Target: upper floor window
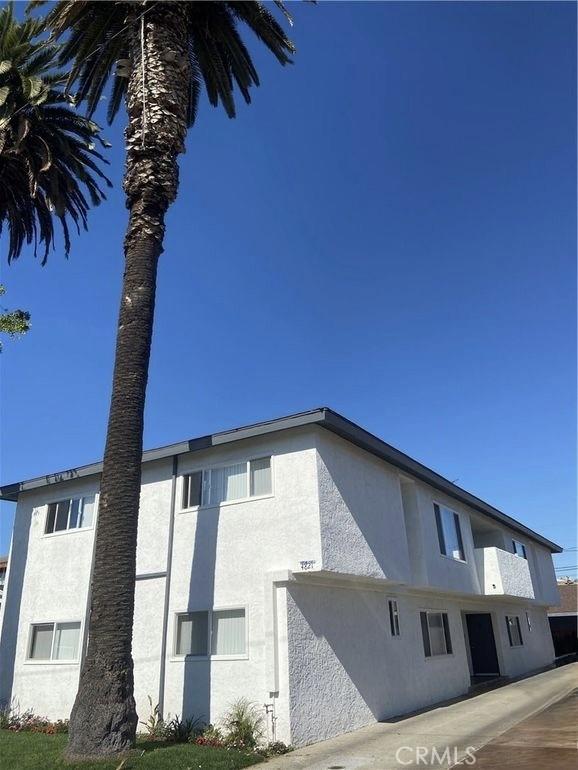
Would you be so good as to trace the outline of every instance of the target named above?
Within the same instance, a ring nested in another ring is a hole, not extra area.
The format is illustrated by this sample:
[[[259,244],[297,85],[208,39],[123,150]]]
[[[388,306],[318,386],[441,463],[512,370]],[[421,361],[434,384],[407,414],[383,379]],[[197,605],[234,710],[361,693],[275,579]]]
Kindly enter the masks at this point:
[[[461,531],[459,516],[457,513],[446,507],[434,503],[434,507],[436,522],[440,551],[444,555],[457,560],[465,561],[465,556]]]
[[[523,640],[521,632],[520,621],[518,616],[506,616],[506,623],[509,641],[511,647],[522,646],[523,644]]]
[[[93,521],[94,507],[95,499],[94,494],[80,498],[67,499],[49,504],[46,519],[45,534],[74,529],[86,528],[91,526]]]
[[[38,661],[68,661],[75,662],[78,658],[80,632],[81,622],[58,622],[56,623],[41,623],[32,625],[31,629],[28,659]]]
[[[452,654],[452,646],[447,612],[440,612],[422,611],[420,614],[424,651],[426,657]]]
[[[237,657],[246,655],[246,621],[244,608],[234,608],[225,610],[210,610],[190,612],[177,615],[175,652],[177,656],[204,657]]]
[[[396,600],[388,600],[389,614],[390,626],[391,634],[394,638],[400,636],[400,628],[399,615],[398,604]]]
[[[187,508],[199,506],[216,506],[223,502],[239,500],[270,495],[272,490],[271,457],[263,457],[227,466],[207,469],[183,476],[182,499],[182,508]]]
[[[521,558],[527,559],[526,549],[523,543],[516,540],[512,540],[513,553],[518,556],[523,557]]]

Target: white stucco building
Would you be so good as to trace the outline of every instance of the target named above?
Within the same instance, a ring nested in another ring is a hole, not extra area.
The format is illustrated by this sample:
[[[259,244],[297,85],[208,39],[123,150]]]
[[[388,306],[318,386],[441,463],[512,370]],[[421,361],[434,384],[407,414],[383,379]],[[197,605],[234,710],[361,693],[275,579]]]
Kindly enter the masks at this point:
[[[133,649],[137,706],[141,720],[149,715],[148,695],[166,713],[202,716],[214,723],[238,696],[269,706],[268,729],[279,739],[299,746],[468,692],[474,676],[512,677],[551,665],[554,657],[546,607],[557,603],[558,595],[551,554],[561,548],[330,410],[323,408],[150,451],[144,453],[138,543]],[[101,465],[97,464],[0,488],[1,499],[18,501],[1,619],[0,696],[52,718],[67,718],[74,700],[86,636],[90,579]]]

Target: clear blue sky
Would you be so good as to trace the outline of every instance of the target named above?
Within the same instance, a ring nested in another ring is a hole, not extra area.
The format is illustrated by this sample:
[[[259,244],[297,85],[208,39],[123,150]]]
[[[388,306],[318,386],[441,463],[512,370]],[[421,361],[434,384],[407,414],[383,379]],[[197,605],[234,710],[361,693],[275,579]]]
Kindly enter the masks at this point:
[[[157,311],[147,406],[145,445],[149,447],[326,404],[562,545],[575,546],[576,5],[569,3],[407,3],[294,4],[297,63],[285,70],[253,45],[262,80],[251,107],[241,107],[235,122],[204,104],[181,162],[181,193],[168,218],[166,249],[160,268]],[[126,215],[121,188],[123,119],[105,133],[115,146],[110,156],[115,187],[107,203],[91,215],[89,233],[75,239],[69,261],[56,252],[44,269],[28,254],[1,274],[8,289],[5,303],[30,309],[34,327],[26,339],[5,342],[2,356],[2,483],[6,483],[100,459],[105,436]],[[1,551],[8,548],[14,506],[3,504]],[[576,565],[576,553],[558,557],[558,565]]]

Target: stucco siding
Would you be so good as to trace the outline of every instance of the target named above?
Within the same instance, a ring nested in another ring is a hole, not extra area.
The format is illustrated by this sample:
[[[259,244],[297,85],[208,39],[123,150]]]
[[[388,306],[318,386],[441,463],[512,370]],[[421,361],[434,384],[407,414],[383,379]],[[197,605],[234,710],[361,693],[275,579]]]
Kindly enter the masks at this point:
[[[323,559],[323,569],[386,579],[406,582],[409,578],[409,559],[398,474],[385,463],[342,439],[321,431],[318,437],[318,458],[319,498]]]
[[[387,600],[393,595],[380,592],[304,585],[291,585],[288,590],[288,627],[291,735],[292,743],[299,745],[323,739],[464,693],[471,684],[459,612],[456,605],[433,597],[425,599],[396,595],[400,614],[401,637],[392,637],[389,628]],[[442,609],[448,612],[454,650],[453,655],[428,659],[424,656],[419,613],[420,609]]]

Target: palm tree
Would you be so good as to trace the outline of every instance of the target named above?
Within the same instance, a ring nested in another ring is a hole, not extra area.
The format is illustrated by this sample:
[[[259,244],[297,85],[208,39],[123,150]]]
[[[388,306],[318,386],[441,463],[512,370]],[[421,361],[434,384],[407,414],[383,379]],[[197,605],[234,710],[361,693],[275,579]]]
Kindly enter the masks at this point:
[[[86,228],[87,215],[90,205],[97,205],[105,197],[98,184],[103,181],[110,186],[109,181],[99,169],[98,162],[105,160],[95,148],[96,141],[106,144],[99,138],[99,128],[94,122],[79,114],[71,107],[64,88],[66,76],[54,69],[59,46],[47,44],[39,38],[43,32],[43,22],[31,18],[21,24],[14,17],[12,4],[0,9],[0,233],[5,225],[8,230],[8,261],[18,258],[25,244],[34,244],[35,254],[40,246],[43,264],[55,240],[54,218],[59,220],[62,228],[66,253],[70,249],[69,220],[79,229],[80,225]]]
[[[111,84],[108,111],[109,123],[116,115],[124,97],[128,116],[124,186],[129,217],[124,243],[125,267],[118,325],[112,394],[103,464],[92,583],[88,646],[70,722],[68,752],[70,756],[102,755],[123,751],[134,744],[137,717],[133,695],[133,666],[131,651],[144,409],[154,311],[157,264],[162,251],[166,211],[178,193],[178,155],[183,152],[187,129],[193,124],[203,84],[211,105],[222,104],[229,117],[235,117],[235,89],[250,103],[250,88],[259,84],[258,74],[238,30],[240,23],[249,28],[282,65],[289,62],[293,47],[277,21],[261,2],[98,2],[59,0],[45,17],[55,39],[66,36],[60,61],[71,66],[70,83],[76,84],[78,102],[86,102],[89,116],[94,112],[107,85]],[[275,5],[289,18],[280,1]]]

